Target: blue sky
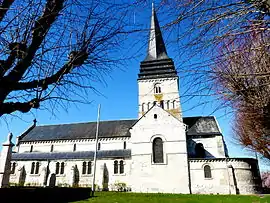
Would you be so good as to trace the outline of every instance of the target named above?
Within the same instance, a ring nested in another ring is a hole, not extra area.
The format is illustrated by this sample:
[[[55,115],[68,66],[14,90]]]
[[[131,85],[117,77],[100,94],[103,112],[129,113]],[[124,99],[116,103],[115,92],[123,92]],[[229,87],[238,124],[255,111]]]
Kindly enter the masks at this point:
[[[136,36],[140,35],[140,40],[136,39],[136,43],[133,43],[132,35],[123,46],[123,56],[132,54],[135,57],[131,60],[127,61],[125,66],[113,70],[109,76],[104,77],[104,83],[95,84],[95,88],[102,94],[98,94],[89,91],[90,104],[72,104],[64,108],[58,107],[52,110],[53,114],[47,110],[34,110],[30,113],[26,114],[21,114],[17,113],[13,115],[4,116],[1,120],[0,137],[0,143],[4,142],[8,133],[12,131],[14,138],[25,131],[28,127],[32,125],[32,121],[35,117],[39,125],[73,123],[95,121],[97,116],[97,106],[101,103],[101,120],[135,119],[138,115],[138,96],[137,75],[139,71],[140,62],[145,58],[147,47],[147,32],[143,33],[137,33]],[[231,125],[233,121],[233,115],[227,114],[226,109],[219,110],[211,114],[213,110],[218,104],[214,97],[209,99],[213,102],[208,105],[197,105],[205,100],[197,97],[182,103],[182,107],[184,116],[203,116],[213,115],[217,118],[222,131],[231,157],[245,157],[250,156],[254,157],[254,153],[249,152],[235,142],[232,136]],[[151,11],[151,3],[143,8],[137,8],[132,11],[130,19],[130,24],[139,24],[145,28],[149,28]],[[169,44],[167,47],[168,55],[174,59],[177,67],[181,62],[174,51],[175,47],[169,43],[171,34],[164,32],[164,40]],[[187,88],[186,84],[181,84],[182,75],[180,75],[180,98],[181,92],[185,92]],[[262,164],[261,169],[265,170],[267,166]],[[160,21],[163,22],[164,17],[160,16]]]

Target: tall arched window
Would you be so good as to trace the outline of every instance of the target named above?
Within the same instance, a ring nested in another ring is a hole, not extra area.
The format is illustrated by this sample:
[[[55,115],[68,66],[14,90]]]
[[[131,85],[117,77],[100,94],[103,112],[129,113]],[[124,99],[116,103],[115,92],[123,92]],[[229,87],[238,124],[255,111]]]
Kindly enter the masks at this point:
[[[118,161],[114,161],[114,174],[118,174]]]
[[[152,103],[148,102],[147,107],[148,111],[151,107],[151,104]]]
[[[160,102],[160,106],[163,110],[164,108],[164,101],[162,99]]]
[[[122,159],[120,162],[120,174],[123,174],[124,172],[124,163]]]
[[[169,100],[165,103],[167,104],[167,109],[169,109],[170,105],[170,101]]]
[[[82,174],[86,174],[86,162],[84,160],[82,167]]]
[[[124,144],[123,148],[126,149],[126,141],[124,141],[124,143],[123,146]]]
[[[91,174],[92,172],[92,164],[90,160],[88,163],[87,172],[87,174]]]
[[[98,150],[102,149],[101,148],[101,143],[98,143]]]
[[[176,107],[176,101],[174,99],[172,102],[172,109],[175,109]]]
[[[39,166],[40,166],[39,162],[36,162],[35,173],[35,174],[39,174]]]
[[[59,174],[60,164],[58,161],[56,164],[56,169],[55,174]]]
[[[31,145],[30,148],[30,152],[33,152],[33,145]]]
[[[75,153],[76,149],[76,144],[74,144],[73,146],[73,150]]]
[[[65,163],[63,161],[61,164],[60,174],[64,174]]]
[[[11,174],[14,174],[15,172],[16,167],[16,163],[14,161],[11,165]]]
[[[204,147],[202,143],[197,143],[195,146],[195,154],[196,158],[205,158],[205,151]]]
[[[205,165],[204,168],[204,177],[207,178],[212,178],[211,171],[211,167],[209,165]]]
[[[32,162],[31,166],[31,170],[30,174],[34,174],[35,170],[35,162]]]
[[[161,88],[159,83],[158,83],[154,85],[154,93],[156,94],[160,94],[161,92]]]
[[[158,137],[154,139],[153,142],[152,151],[153,149],[153,162],[156,163],[164,163],[163,152],[163,142],[161,138],[159,137]]]

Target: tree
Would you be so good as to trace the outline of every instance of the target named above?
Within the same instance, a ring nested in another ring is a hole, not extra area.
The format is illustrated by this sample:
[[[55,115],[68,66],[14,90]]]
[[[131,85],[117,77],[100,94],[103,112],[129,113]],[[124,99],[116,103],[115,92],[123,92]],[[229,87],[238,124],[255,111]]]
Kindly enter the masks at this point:
[[[263,172],[261,176],[262,180],[262,183],[263,187],[270,188],[270,172],[269,171],[267,172]]]
[[[42,102],[46,101],[55,102],[60,102],[64,100],[75,101],[82,99],[82,92],[86,89],[94,89],[93,83],[102,80],[102,75],[107,74],[117,60],[117,50],[121,44],[120,37],[124,30],[124,26],[123,21],[125,17],[124,8],[125,4],[113,4],[109,1],[99,1],[93,0],[89,1],[71,0],[28,0],[24,1],[8,0],[2,0],[0,3],[0,63],[0,116],[18,111],[25,113],[34,108],[39,108]]]

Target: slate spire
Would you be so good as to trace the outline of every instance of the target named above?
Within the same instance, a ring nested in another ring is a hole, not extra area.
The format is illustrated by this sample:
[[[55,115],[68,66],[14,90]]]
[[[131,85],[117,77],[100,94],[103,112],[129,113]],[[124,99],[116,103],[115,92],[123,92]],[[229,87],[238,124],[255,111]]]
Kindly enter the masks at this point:
[[[154,4],[152,4],[152,10],[151,23],[149,37],[147,55],[144,61],[141,62],[140,67],[140,72],[138,75],[138,80],[166,78],[177,77],[177,73],[175,69],[173,60],[172,59],[168,57],[165,45],[163,40],[162,35],[157,17],[154,7]]]
[[[164,59],[168,58],[166,48],[163,39],[159,24],[155,10],[154,5],[154,3],[152,3],[152,10],[151,23],[149,36],[148,47],[147,57],[146,57],[145,61],[155,60],[160,59]]]

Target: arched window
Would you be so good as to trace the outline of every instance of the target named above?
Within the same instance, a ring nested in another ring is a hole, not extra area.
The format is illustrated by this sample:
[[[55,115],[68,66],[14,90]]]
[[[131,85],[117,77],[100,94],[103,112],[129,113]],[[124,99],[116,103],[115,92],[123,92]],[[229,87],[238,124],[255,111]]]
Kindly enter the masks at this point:
[[[169,109],[170,105],[170,101],[169,100],[165,103],[167,104],[167,109]]]
[[[151,104],[152,103],[148,102],[147,107],[148,111],[151,107]]]
[[[102,149],[101,148],[101,143],[98,143],[98,150]]]
[[[211,167],[209,165],[205,165],[204,168],[204,177],[207,178],[212,178],[211,171]]]
[[[120,174],[123,174],[124,172],[124,163],[122,159],[120,162]]]
[[[35,173],[35,174],[39,174],[39,166],[40,166],[39,162],[36,162]]]
[[[202,143],[197,143],[195,146],[195,154],[196,158],[205,158],[205,151],[204,147]]]
[[[30,152],[33,152],[33,145],[31,145],[30,148]]]
[[[164,101],[162,99],[160,102],[160,106],[163,110],[164,108]]]
[[[146,111],[145,110],[145,103],[142,103],[142,112]]]
[[[75,153],[76,149],[76,144],[74,144],[73,146],[73,150]]]
[[[16,163],[14,161],[11,165],[11,174],[14,174],[15,172],[16,167]]]
[[[154,114],[154,119],[157,119],[157,114]]]
[[[175,109],[176,107],[176,101],[174,99],[172,102],[172,109]]]
[[[56,164],[56,169],[55,174],[59,174],[60,164],[58,161]]]
[[[35,170],[35,162],[32,162],[31,166],[31,170],[30,174],[34,174]]]
[[[153,142],[153,162],[156,163],[164,163],[163,152],[163,142],[161,138],[158,137],[154,139]]]
[[[86,162],[84,160],[82,167],[82,174],[86,174]]]
[[[51,151],[52,153],[54,149],[54,145],[51,145],[50,153]]]
[[[65,163],[63,162],[62,161],[61,166],[60,174],[64,174]]]
[[[161,92],[161,88],[159,83],[158,83],[154,85],[154,93],[156,94],[160,94]]]
[[[118,174],[118,161],[114,161],[114,174]]]
[[[124,141],[124,143],[123,146],[124,144],[123,148],[126,149],[126,141]]]
[[[92,172],[92,164],[90,160],[88,163],[87,172],[87,174],[91,174]]]

